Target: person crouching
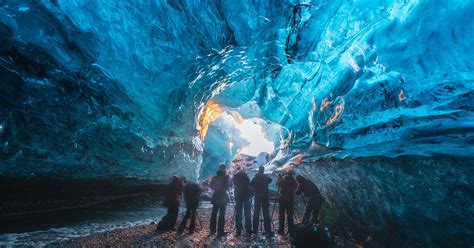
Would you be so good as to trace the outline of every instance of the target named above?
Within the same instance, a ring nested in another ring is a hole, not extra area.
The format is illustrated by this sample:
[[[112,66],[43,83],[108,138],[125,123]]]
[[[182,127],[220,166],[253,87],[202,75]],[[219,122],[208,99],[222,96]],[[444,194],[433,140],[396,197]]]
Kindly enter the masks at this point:
[[[313,182],[299,175],[295,177],[298,182],[298,186],[296,194],[303,194],[308,200],[302,222],[307,224],[312,223],[318,223],[318,218],[319,212],[325,200],[317,186]]]
[[[157,229],[160,231],[175,230],[175,226],[177,221],[177,218],[179,213],[180,199],[184,186],[182,180],[176,176],[173,176],[170,182],[165,189],[165,197],[163,205],[167,208],[167,213],[158,224]]]

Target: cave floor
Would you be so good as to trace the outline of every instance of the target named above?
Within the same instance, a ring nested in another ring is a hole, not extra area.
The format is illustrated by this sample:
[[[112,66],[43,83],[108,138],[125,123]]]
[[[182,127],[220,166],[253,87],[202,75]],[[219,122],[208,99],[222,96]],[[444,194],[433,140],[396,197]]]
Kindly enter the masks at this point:
[[[174,231],[160,232],[156,230],[156,223],[109,231],[88,236],[73,239],[48,245],[47,247],[98,247],[111,246],[118,247],[122,246],[131,247],[197,247],[291,247],[290,239],[288,235],[284,236],[276,235],[272,237],[268,237],[261,235],[248,237],[236,236],[232,221],[232,217],[233,209],[231,204],[227,209],[225,229],[228,233],[226,237],[218,238],[214,235],[209,235],[209,224],[211,208],[206,207],[198,209],[199,218],[197,222],[196,231],[192,234],[188,234],[186,229],[184,233],[179,235]],[[336,247],[361,247],[355,243],[336,237]],[[276,209],[272,219],[274,230],[278,224],[278,209]],[[181,211],[178,220],[179,225],[183,213]],[[301,220],[301,215],[297,214],[297,218]],[[210,204],[202,204],[208,206]]]

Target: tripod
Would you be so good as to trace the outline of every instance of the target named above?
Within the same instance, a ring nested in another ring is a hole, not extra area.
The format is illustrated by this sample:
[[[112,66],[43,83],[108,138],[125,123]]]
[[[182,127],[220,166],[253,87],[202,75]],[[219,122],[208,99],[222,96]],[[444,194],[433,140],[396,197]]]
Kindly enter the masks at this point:
[[[235,211],[235,207],[236,207],[234,199],[231,193],[230,188],[227,192],[229,195],[231,205],[233,205],[234,211],[234,212],[231,219],[231,226],[235,225],[234,224],[235,214],[236,214]]]
[[[296,215],[295,209],[293,207],[293,215],[295,223],[299,223],[299,221]]]
[[[303,203],[304,207],[305,209],[307,205],[305,197],[303,195],[299,195],[300,198],[302,203]],[[295,214],[294,213],[295,219],[296,220],[298,221],[298,219],[297,219]],[[302,216],[302,220],[300,221],[303,221],[304,216]],[[305,211],[305,210],[306,209],[302,210]]]
[[[293,204],[292,211],[294,223],[299,223],[299,221],[296,215],[295,207],[296,203],[294,200],[292,204]],[[279,187],[278,186],[277,197],[275,200],[274,205],[272,212],[271,218],[273,221],[273,215],[276,208],[276,204],[279,198],[280,194],[280,192],[281,188]],[[303,196],[303,202],[305,205],[305,200]],[[272,223],[273,225],[273,222]]]
[[[203,228],[203,226],[200,218],[198,214],[197,209],[195,214],[198,221],[201,229]]]
[[[262,210],[262,215],[259,215],[259,229],[262,230],[263,230],[263,212]],[[251,209],[254,215],[255,215],[255,211],[256,211],[254,206],[255,202],[251,202]],[[257,210],[260,211],[260,210],[261,209]]]
[[[280,194],[280,187],[278,187],[277,193],[277,197],[275,199],[273,208],[271,216],[270,220],[271,218],[272,229],[274,228],[273,225],[273,217],[276,207],[277,202]]]
[[[199,204],[195,206],[193,205],[191,206],[187,205],[185,214],[182,217],[181,222],[178,229],[178,234],[182,233],[186,227],[188,222],[188,217],[190,220],[190,225],[189,227],[190,233],[194,232],[196,225],[196,219],[198,220],[200,228],[201,228],[202,230],[203,226],[198,213]]]

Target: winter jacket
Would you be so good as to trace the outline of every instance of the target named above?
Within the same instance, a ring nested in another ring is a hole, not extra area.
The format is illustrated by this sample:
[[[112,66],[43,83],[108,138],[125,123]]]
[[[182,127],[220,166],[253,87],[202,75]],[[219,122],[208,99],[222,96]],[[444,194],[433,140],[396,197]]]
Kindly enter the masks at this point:
[[[188,204],[199,203],[201,195],[202,190],[201,186],[197,183],[191,182],[193,183],[188,183],[184,188],[184,198],[186,203]]]
[[[324,200],[323,196],[321,195],[320,191],[316,185],[312,182],[309,180],[305,179],[301,182],[299,182],[298,187],[296,193],[299,194],[303,193],[305,197],[312,199]]]
[[[285,176],[279,179],[277,183],[280,188],[280,199],[291,199],[294,197],[295,191],[297,188],[298,184],[296,180],[293,176],[287,175],[285,175]]]
[[[269,192],[268,190],[268,186],[272,181],[272,179],[268,176],[263,173],[257,173],[253,179],[252,180],[251,184],[254,188],[256,198],[257,197],[268,196]]]
[[[164,203],[165,207],[171,208],[175,207],[175,208],[179,207],[180,203],[180,197],[183,191],[184,186],[182,182],[178,177],[174,176],[171,181],[166,187],[165,198]]]
[[[240,199],[245,199],[249,197],[250,197],[250,190],[251,192],[250,185],[250,180],[246,173],[244,171],[240,171],[236,174],[235,174],[232,180],[235,187],[234,191],[234,195],[237,200]]]
[[[210,185],[210,187],[214,192],[212,196],[211,203],[214,204],[226,204],[228,200],[227,191],[229,187],[229,176],[225,174],[225,171],[218,170],[216,174],[211,180]]]

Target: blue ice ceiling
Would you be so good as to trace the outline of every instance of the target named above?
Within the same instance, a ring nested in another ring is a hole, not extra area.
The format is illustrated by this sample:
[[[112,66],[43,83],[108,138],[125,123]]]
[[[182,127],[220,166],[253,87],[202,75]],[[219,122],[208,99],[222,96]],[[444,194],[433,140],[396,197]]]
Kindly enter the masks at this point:
[[[198,118],[207,102],[212,99],[222,107],[237,111],[245,118],[258,117],[288,128],[294,148],[331,147],[331,154],[339,157],[421,155],[443,154],[472,156],[473,106],[473,21],[470,15],[474,5],[468,1],[320,1],[309,2],[287,1],[85,1],[9,1],[2,4],[0,20],[1,41],[2,109],[1,114],[2,174],[29,175],[66,173],[71,176],[123,174],[135,176],[154,177],[179,171],[180,167],[195,168],[200,166],[204,147],[198,133],[200,128]]]
[[[3,1],[0,6],[0,175],[17,176],[91,177],[117,175],[164,179],[177,172],[195,179],[216,155],[224,154],[222,137],[237,134],[231,126],[225,130],[214,129],[220,112],[236,113],[243,119],[260,118],[271,125],[280,126],[284,140],[276,142],[279,164],[298,160],[298,172],[313,178],[332,206],[337,207],[343,228],[357,231],[358,238],[369,241],[406,242],[411,245],[431,245],[439,243],[466,245],[466,237],[474,237],[472,182],[474,116],[473,112],[474,66],[474,25],[472,1],[373,0],[361,1],[328,0],[324,1],[207,1],[173,0],[164,1],[45,0],[41,1]],[[419,243],[413,233],[404,231],[384,236],[387,226],[396,230],[418,230],[425,240]],[[435,240],[447,233],[462,239]],[[245,141],[237,141],[236,146],[246,146]],[[226,156],[233,156],[233,147]],[[442,229],[449,223],[449,230]]]

